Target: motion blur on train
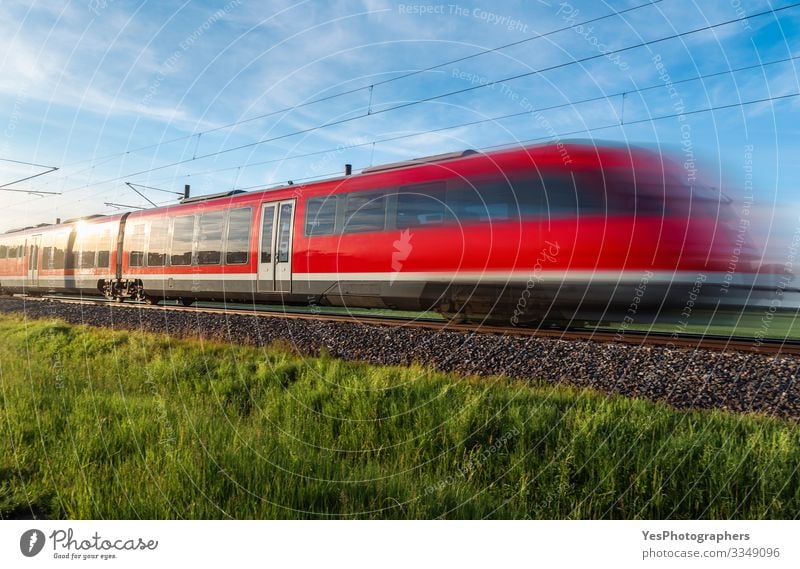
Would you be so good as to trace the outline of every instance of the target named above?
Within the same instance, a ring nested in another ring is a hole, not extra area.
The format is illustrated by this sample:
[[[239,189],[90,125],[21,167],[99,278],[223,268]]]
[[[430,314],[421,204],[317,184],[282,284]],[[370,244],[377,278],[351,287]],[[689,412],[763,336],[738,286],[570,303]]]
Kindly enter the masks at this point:
[[[689,184],[681,164],[659,153],[636,147],[573,142],[524,147],[487,153],[467,151],[378,166],[334,179],[255,192],[234,192],[187,199],[176,205],[109,216],[96,216],[10,231],[0,235],[0,288],[4,293],[101,295],[120,302],[177,300],[189,305],[201,299],[234,303],[333,306],[438,311],[450,319],[524,324],[612,319],[665,311],[745,297],[759,286],[759,252],[733,222],[730,201],[719,189]]]

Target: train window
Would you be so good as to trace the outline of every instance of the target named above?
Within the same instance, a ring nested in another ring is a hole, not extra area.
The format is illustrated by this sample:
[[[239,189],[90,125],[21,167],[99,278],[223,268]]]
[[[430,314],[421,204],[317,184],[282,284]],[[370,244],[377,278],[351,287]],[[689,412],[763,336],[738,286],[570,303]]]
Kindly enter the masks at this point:
[[[80,268],[85,269],[90,269],[95,267],[96,251],[93,250],[89,251],[81,251],[80,256]]]
[[[169,218],[160,218],[152,221],[150,231],[147,258],[147,265],[151,267],[160,267],[166,264],[168,240],[169,222]]]
[[[520,217],[519,197],[512,186],[505,180],[492,180],[490,181],[458,182],[449,187],[447,193],[447,204],[458,222],[477,221],[502,221]]]
[[[347,194],[346,201],[345,224],[342,232],[346,233],[383,230],[385,226],[386,196],[383,192],[354,192]]]
[[[327,235],[331,235],[335,233],[336,211],[338,199],[336,195],[308,199],[306,203],[306,217],[305,232],[306,236]]]
[[[41,270],[51,270],[53,267],[53,246],[55,239],[55,234],[46,234],[42,237],[40,250],[41,266]]]
[[[52,269],[53,250],[53,246],[46,246],[42,248],[42,270],[48,270]]]
[[[64,250],[55,246],[53,254],[53,269],[64,269],[65,265],[65,254]]]
[[[250,245],[250,232],[251,228],[252,212],[251,208],[242,208],[229,211],[228,216],[228,228],[226,238],[226,264],[244,264],[248,262]]]
[[[17,246],[13,245],[10,245],[8,251],[8,257],[9,259],[13,259],[17,258]]]
[[[292,202],[280,205],[278,228],[278,249],[277,254],[278,258],[278,262],[288,262],[289,258],[289,253],[291,234],[291,225],[293,206]]]
[[[579,184],[569,175],[545,174],[538,176],[483,181],[470,184],[458,184],[447,189],[447,203],[456,219],[460,221],[480,220],[485,221],[499,221],[523,218],[574,215],[604,210],[601,197],[587,190],[584,184]]]
[[[134,267],[140,267],[144,265],[145,231],[146,227],[144,223],[133,225],[129,242],[129,266]]]
[[[8,254],[8,247],[5,245],[0,245],[0,259],[6,259]]]
[[[100,234],[99,240],[97,243],[97,268],[108,268],[110,264],[110,231],[107,229]]]
[[[642,179],[637,180],[634,172],[629,170],[615,170],[607,169],[602,176],[597,178],[592,186],[596,195],[608,198],[609,208],[621,212],[631,213],[635,212],[642,215],[663,215],[667,209],[666,196],[667,192],[672,193],[669,181],[655,181],[648,176],[638,175]]]
[[[598,192],[589,179],[582,176],[576,177],[570,174],[545,173],[541,176],[513,181],[518,196],[539,195],[538,201],[533,205],[521,199],[522,215],[555,217],[572,216],[601,212],[605,212],[604,199],[602,191]]]
[[[538,186],[543,188],[542,213],[546,216],[575,216],[578,212],[579,201],[586,201],[584,200],[579,200],[578,190],[576,185],[561,178],[548,178],[544,183],[538,182]]]
[[[95,267],[96,260],[97,244],[98,238],[96,234],[87,232],[82,235],[79,234],[80,248],[80,260],[79,267],[82,269],[89,269]]]
[[[185,216],[175,218],[174,222],[171,248],[170,265],[188,265],[192,264],[192,252],[194,232],[195,220],[194,216]]]
[[[395,224],[398,229],[403,229],[412,227],[433,226],[442,224],[445,218],[446,210],[444,188],[444,183],[422,184],[400,188],[397,198],[397,208]]]
[[[224,228],[225,212],[221,211],[203,213],[199,219],[198,252],[197,256],[198,264],[205,265],[220,264],[222,256],[222,239]]]
[[[66,240],[66,235],[57,235],[54,242],[52,265],[52,269],[64,269],[65,265],[65,250],[63,246]],[[59,245],[63,245],[60,248]]]

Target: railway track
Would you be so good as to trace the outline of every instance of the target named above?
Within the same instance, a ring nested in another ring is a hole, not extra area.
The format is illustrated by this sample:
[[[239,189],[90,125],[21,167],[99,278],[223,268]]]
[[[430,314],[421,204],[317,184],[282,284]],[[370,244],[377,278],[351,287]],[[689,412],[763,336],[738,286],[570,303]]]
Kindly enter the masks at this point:
[[[199,303],[189,307],[168,304],[152,305],[142,302],[131,302],[119,303],[100,298],[16,295],[14,297],[28,301],[99,305],[122,309],[128,309],[184,312],[188,311],[212,314],[233,314],[285,319],[351,323],[356,322],[379,326],[424,328],[445,331],[456,331],[461,333],[508,335],[520,337],[536,337],[621,344],[639,346],[663,346],[678,349],[748,352],[769,355],[787,355],[800,356],[800,342],[776,338],[766,338],[760,339],[738,336],[683,334],[653,331],[625,330],[624,332],[583,327],[556,329],[457,323],[441,320],[382,315],[338,314],[285,310],[272,310],[245,306],[209,307]]]

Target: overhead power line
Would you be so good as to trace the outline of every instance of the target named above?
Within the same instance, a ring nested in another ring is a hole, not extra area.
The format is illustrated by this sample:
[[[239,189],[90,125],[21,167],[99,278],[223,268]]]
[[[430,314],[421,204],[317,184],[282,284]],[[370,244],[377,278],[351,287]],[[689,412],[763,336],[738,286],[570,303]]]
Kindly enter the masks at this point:
[[[800,96],[800,92],[795,93],[710,107],[706,108],[627,121],[592,127],[517,141],[512,143],[505,143],[477,148],[482,151],[522,145],[528,143],[603,130],[657,121],[689,115],[699,114],[769,102],[789,99]],[[352,148],[428,134],[447,129],[451,129],[463,126],[468,126],[480,122],[491,121],[518,115],[514,114],[474,122],[463,125],[456,125],[415,133],[382,139],[371,142],[340,148]],[[295,178],[294,181],[302,181],[335,176],[338,172],[312,176],[305,178]],[[260,188],[268,189],[262,184],[252,186],[237,188],[243,190]],[[312,154],[331,152],[338,149],[317,152]],[[302,157],[298,155],[287,158],[289,159]],[[530,111],[522,114],[530,114]]]
[[[5,187],[1,187],[0,191],[10,192],[23,193],[35,195],[61,195],[57,192],[46,191],[40,190],[34,190],[11,188]]]
[[[110,202],[106,202],[103,204],[107,207],[112,207],[116,209],[137,209],[142,210],[147,209],[140,206],[127,205]]]
[[[788,99],[800,96],[800,92],[784,95],[723,105],[679,113],[675,113],[620,123],[616,122],[612,124],[590,127],[582,129],[518,141],[513,143],[506,143],[477,148],[481,151],[493,150],[505,147],[509,148],[533,142],[585,133],[662,120],[688,115],[698,114],[768,102]],[[331,173],[293,179],[293,181],[303,181],[336,176],[339,172]],[[436,131],[426,131],[422,133],[418,133],[385,139],[385,141],[431,133]],[[270,189],[262,184],[234,189],[244,190],[257,189]],[[355,169],[361,169],[367,166],[363,166]],[[284,187],[286,184],[275,187]],[[355,146],[363,146],[371,143]]]
[[[11,159],[5,158],[0,158],[0,161],[18,164],[43,168],[55,168],[53,167],[25,161]]]
[[[125,184],[136,193],[143,198],[148,202],[155,207],[157,207],[157,204],[148,198],[144,193],[137,189],[137,187],[176,195],[183,197],[187,195],[183,192],[178,192],[170,190],[165,190],[163,189],[125,181]]]
[[[618,122],[602,126],[586,128],[569,132],[560,133],[508,143],[501,144],[483,147],[479,150],[490,150],[505,147],[511,147],[528,143],[574,135],[589,132],[639,124],[657,121],[689,115],[699,114],[758,104],[790,99],[800,96],[800,92],[783,95],[710,107],[706,108],[663,115],[630,121],[622,122]]]
[[[129,186],[135,186],[146,189],[166,193],[182,196],[185,193],[172,190],[167,190],[160,188],[145,185],[136,183],[128,182],[124,182]]]
[[[549,139],[556,139],[568,136],[621,127],[675,118],[682,116],[711,112],[762,103],[788,99],[800,96],[800,92],[785,95],[712,107],[679,113],[670,114],[620,123],[616,122],[612,124],[598,126],[518,141],[513,143],[506,143],[477,148],[481,151],[486,151],[517,146]],[[317,175],[302,178],[294,178],[291,182],[310,181],[335,177],[342,172],[333,172],[325,174]],[[260,184],[256,185],[236,188],[243,191],[255,189],[269,190],[273,188]],[[274,186],[275,190],[286,186],[285,183]],[[409,136],[417,136],[424,133],[417,133]],[[356,169],[361,169],[367,166],[363,166]],[[395,138],[385,140],[395,140]]]
[[[125,184],[137,194],[144,199],[154,207],[158,206],[144,194],[135,187],[136,185],[129,182],[125,182]]]
[[[284,157],[191,173],[183,177],[189,177],[236,170],[321,155],[390,142],[472,126],[514,118],[598,101],[609,100],[619,97],[636,94],[652,90],[665,88],[665,84],[660,82],[655,84],[599,96],[542,107],[524,111],[490,117],[401,135],[376,139],[366,142],[346,145]],[[671,84],[676,85],[699,81],[707,79],[754,69],[759,69],[800,59],[800,55],[785,58],[687,78],[672,80]],[[632,124],[629,120],[626,124]]]
[[[36,174],[13,180],[13,181],[0,185],[0,190],[5,191],[38,194],[56,194],[56,192],[49,192],[33,190],[15,189],[8,188],[8,186],[24,181],[30,180],[50,173],[59,169],[58,167],[44,165],[18,160],[4,158],[0,158],[0,161],[45,169],[45,171]]]
[[[582,26],[586,26],[606,19],[619,16],[637,10],[658,4],[664,0],[654,0],[650,2],[614,12],[520,40],[492,48],[481,50],[472,54],[443,62],[417,70],[404,73],[398,76],[375,82],[369,85],[362,86],[279,109],[202,131],[125,151],[96,158],[82,160],[66,164],[62,167],[67,167],[84,163],[111,159],[185,140],[226,129],[243,124],[260,120],[363,91],[370,91],[377,87],[444,67],[539,39]]]
[[[784,95],[709,107],[695,110],[669,114],[622,122],[615,122],[610,124],[593,127],[584,128],[567,132],[556,133],[548,135],[478,148],[478,150],[485,151],[518,146],[550,139],[559,139],[564,137],[633,125],[659,121],[683,116],[699,114],[781,100],[787,100],[800,96],[800,92]],[[434,132],[443,129],[434,129],[434,130],[383,139],[376,142],[394,140]],[[335,173],[324,174],[294,179],[294,181],[302,181],[335,176]],[[242,190],[261,188],[268,189],[262,184],[253,186],[236,188]],[[339,149],[326,150],[311,154],[319,154]],[[375,143],[371,142],[352,146],[364,146]],[[443,128],[455,128],[455,126]],[[142,209],[138,206],[130,206]],[[301,156],[289,157],[296,158]]]
[[[741,17],[660,38],[605,52],[575,60],[515,75],[501,79],[400,104],[358,115],[303,129],[242,145],[217,151],[199,156],[169,163],[117,177],[98,181],[91,184],[70,188],[67,192],[117,181],[127,178],[162,170],[168,168],[257,146],[263,144],[359,120],[366,117],[389,112],[481,89],[577,64],[651,45],[699,33],[746,20],[772,14],[800,6],[800,1],[793,4],[752,14],[746,17]]]

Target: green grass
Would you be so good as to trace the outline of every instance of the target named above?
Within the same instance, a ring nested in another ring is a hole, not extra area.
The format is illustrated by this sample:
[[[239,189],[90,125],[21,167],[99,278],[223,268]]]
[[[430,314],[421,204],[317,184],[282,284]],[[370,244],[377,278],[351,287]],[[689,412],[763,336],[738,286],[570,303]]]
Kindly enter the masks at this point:
[[[282,346],[265,349],[170,339],[165,336],[91,329],[52,321],[27,321],[0,317],[0,511],[1,517],[102,518],[295,518],[324,517],[391,518],[793,518],[800,514],[800,429],[796,424],[760,417],[710,412],[679,412],[665,406],[541,384],[459,377],[415,367],[379,367],[322,357],[304,359]]]

